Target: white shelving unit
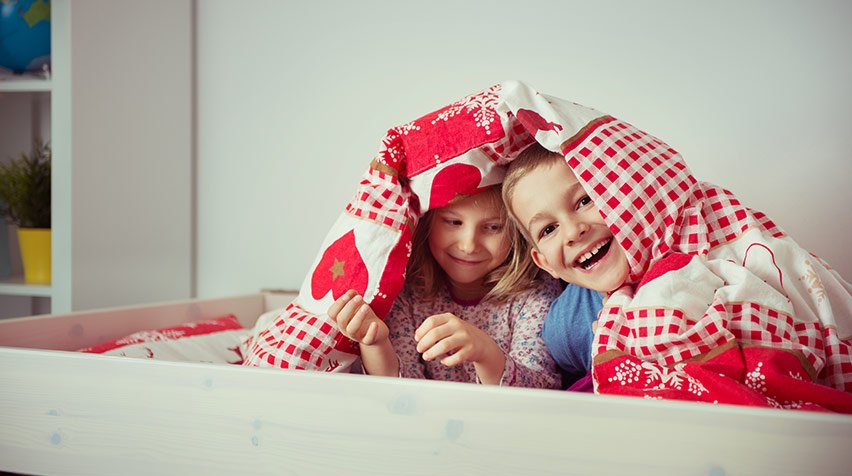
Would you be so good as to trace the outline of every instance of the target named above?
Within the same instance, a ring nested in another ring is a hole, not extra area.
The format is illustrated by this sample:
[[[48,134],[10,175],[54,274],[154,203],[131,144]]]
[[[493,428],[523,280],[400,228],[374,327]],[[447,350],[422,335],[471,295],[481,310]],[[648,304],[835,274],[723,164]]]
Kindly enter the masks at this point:
[[[194,224],[193,93],[193,0],[155,0],[135,2],[52,0],[51,5],[51,78],[25,77],[0,80],[0,161],[28,149],[36,136],[50,141],[52,152],[52,283],[48,286],[23,283],[18,256],[13,256],[13,277],[0,279],[0,318],[46,313],[61,314],[80,310],[192,298],[194,293],[193,260]],[[18,246],[12,234],[12,255]]]
[[[51,113],[50,108],[53,84],[48,74],[38,73],[29,73],[18,76],[0,76],[0,122],[10,129],[4,134],[0,160],[17,155],[22,151],[30,151],[28,146],[37,138],[49,141],[51,128]],[[54,285],[32,284],[26,283],[23,278],[18,251],[12,228],[10,234],[9,252],[12,262],[12,276],[0,277],[0,318],[23,314],[32,314],[46,312],[56,308],[56,312],[69,312],[71,307],[52,300]]]
[[[41,79],[33,78],[29,76],[19,78],[13,77],[0,77],[0,93],[5,92],[51,92],[52,83],[50,79]]]
[[[14,276],[0,279],[0,294],[6,295],[17,296],[44,297],[52,297],[52,287],[49,285],[38,285],[25,283],[22,277]]]

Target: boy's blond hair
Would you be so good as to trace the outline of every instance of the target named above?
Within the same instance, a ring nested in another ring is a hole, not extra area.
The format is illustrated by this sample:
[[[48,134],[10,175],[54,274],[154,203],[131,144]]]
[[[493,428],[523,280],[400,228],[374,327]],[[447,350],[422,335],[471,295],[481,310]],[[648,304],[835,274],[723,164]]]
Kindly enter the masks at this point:
[[[526,229],[517,217],[511,205],[511,199],[515,188],[520,179],[532,171],[545,166],[551,166],[560,162],[564,163],[565,159],[561,154],[549,150],[545,148],[537,142],[535,142],[520,153],[517,158],[510,162],[502,186],[502,197],[506,210],[515,228],[519,230],[525,240],[531,245],[528,246],[534,246],[534,241]]]
[[[485,204],[493,203],[497,205],[511,244],[509,254],[504,262],[485,276],[485,284],[492,286],[482,301],[491,300],[503,302],[533,286],[539,274],[539,269],[532,260],[527,243],[519,234],[517,228],[511,224],[500,198],[501,188],[499,185],[477,194],[476,202]],[[428,238],[435,215],[434,210],[430,210],[422,217],[415,229],[412,241],[412,253],[406,271],[406,285],[420,298],[427,299],[436,297],[446,285],[447,279],[446,274],[432,255],[428,243]]]

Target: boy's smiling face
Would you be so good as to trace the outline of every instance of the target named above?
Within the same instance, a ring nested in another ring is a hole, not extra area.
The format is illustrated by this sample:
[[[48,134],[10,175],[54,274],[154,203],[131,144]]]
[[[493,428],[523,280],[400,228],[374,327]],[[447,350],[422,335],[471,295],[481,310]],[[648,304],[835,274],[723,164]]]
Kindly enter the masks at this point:
[[[628,277],[629,267],[623,248],[619,245],[594,204],[568,166],[562,161],[550,164],[544,164],[530,171],[518,180],[509,199],[511,208],[527,235],[533,241],[532,258],[538,266],[553,276],[577,285],[602,292],[610,292],[620,287]]]

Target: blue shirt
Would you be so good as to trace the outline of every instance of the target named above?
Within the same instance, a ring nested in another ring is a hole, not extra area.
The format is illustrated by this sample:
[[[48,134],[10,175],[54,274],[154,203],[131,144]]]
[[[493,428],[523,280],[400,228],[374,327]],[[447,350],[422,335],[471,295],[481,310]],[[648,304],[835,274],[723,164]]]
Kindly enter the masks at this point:
[[[599,292],[574,285],[568,284],[560,296],[552,303],[544,322],[541,335],[551,355],[563,372],[564,384],[568,384],[572,381],[585,375],[591,370],[591,356],[593,335],[592,326],[603,306],[603,298]]]

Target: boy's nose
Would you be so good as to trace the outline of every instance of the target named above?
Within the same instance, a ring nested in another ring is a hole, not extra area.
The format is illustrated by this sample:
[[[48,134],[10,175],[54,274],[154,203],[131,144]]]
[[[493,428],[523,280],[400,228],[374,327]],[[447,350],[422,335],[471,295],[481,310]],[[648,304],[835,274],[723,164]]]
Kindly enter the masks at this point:
[[[574,246],[583,236],[589,229],[589,225],[583,222],[571,226],[567,226],[563,228],[567,230],[564,239],[567,246]]]

